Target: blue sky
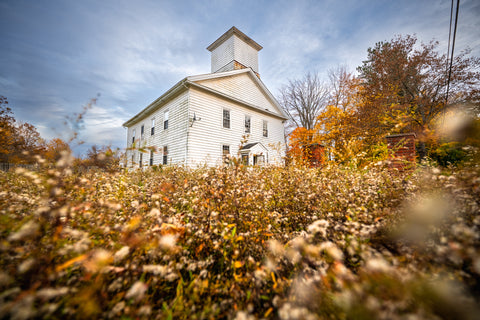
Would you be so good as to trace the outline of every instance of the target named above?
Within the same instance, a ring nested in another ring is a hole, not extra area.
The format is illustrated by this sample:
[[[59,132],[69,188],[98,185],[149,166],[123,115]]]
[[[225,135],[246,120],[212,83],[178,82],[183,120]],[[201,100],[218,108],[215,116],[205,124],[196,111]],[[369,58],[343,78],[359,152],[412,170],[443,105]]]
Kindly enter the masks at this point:
[[[391,39],[396,35],[415,34],[420,41],[427,42],[433,39],[440,41],[439,50],[447,50],[450,9],[451,0],[391,0],[246,1],[220,0],[190,1],[104,0],[100,1],[48,0],[0,0],[0,37],[2,44],[0,56],[0,94],[7,97],[17,119],[34,124],[45,138],[61,137],[68,138],[68,131],[63,124],[66,116],[79,112],[88,101],[100,94],[97,104],[87,113],[80,135],[85,144],[75,148],[76,155],[80,155],[92,144],[125,148],[126,134],[122,124],[186,76],[210,72],[210,54],[205,48],[234,25],[264,47],[259,54],[259,69],[263,81],[274,95],[278,95],[279,88],[290,79],[300,78],[310,71],[326,75],[327,70],[344,64],[352,71],[366,59],[367,49],[377,42]],[[470,47],[473,55],[480,56],[480,0],[461,0],[455,52]]]

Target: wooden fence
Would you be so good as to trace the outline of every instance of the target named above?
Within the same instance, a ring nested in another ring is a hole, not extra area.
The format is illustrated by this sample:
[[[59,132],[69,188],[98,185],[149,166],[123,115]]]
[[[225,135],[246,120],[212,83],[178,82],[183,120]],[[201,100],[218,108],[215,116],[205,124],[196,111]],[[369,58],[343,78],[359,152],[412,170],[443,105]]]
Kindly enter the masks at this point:
[[[30,170],[33,169],[37,168],[37,165],[35,164],[25,164],[7,163],[0,163],[0,170],[5,172],[19,167],[30,169]]]

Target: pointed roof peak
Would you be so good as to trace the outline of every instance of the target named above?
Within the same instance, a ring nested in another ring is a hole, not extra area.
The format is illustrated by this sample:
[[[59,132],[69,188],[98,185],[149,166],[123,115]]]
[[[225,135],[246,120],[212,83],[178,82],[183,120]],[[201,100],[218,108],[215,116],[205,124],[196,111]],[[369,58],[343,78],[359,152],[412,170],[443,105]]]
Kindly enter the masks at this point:
[[[224,42],[233,35],[235,35],[241,39],[255,49],[255,50],[260,51],[263,47],[246,35],[233,25],[231,28],[222,35],[215,41],[210,45],[207,48],[207,50],[212,51]]]

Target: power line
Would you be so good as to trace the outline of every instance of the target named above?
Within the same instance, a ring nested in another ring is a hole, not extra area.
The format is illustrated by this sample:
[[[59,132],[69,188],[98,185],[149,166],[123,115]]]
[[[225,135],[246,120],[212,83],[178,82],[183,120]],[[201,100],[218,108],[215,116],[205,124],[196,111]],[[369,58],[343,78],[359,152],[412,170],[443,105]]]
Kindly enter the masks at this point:
[[[447,55],[447,63],[450,62],[449,66],[447,82],[446,96],[445,99],[445,105],[447,105],[448,101],[449,90],[450,84],[451,76],[453,61],[454,50],[455,44],[457,27],[459,8],[460,0],[457,0],[456,11],[454,27],[453,38],[452,43],[452,47],[449,59]],[[452,20],[453,4],[453,0],[452,1],[452,3],[450,20],[449,41],[448,45],[450,48],[450,42],[451,28]]]
[[[454,4],[454,0],[451,0],[450,20],[449,27],[448,45],[447,50],[447,56],[446,65],[445,76],[447,77],[445,80],[445,85],[447,85],[448,79],[449,66],[450,52],[451,36],[452,28],[453,12]]]

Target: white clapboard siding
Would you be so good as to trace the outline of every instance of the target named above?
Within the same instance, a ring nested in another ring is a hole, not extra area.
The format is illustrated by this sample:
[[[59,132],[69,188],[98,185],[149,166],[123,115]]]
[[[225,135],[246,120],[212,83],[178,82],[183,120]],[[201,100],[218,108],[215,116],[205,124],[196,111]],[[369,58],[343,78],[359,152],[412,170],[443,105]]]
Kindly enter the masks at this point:
[[[233,38],[234,40],[234,59],[238,62],[245,66],[250,67],[256,72],[259,73],[258,62],[258,51],[246,43],[241,39],[237,36],[235,34]]]
[[[234,59],[234,41],[233,36],[221,44],[212,52],[211,57],[211,71],[212,73],[217,71],[226,65]]]
[[[189,154],[188,163],[192,165],[200,165],[204,164],[213,165],[221,163],[222,159],[222,145],[230,145],[230,155],[237,156],[242,137],[245,133],[244,120],[246,115],[251,116],[251,132],[249,136],[248,142],[260,142],[269,149],[269,162],[281,163],[280,157],[284,156],[284,137],[282,120],[259,112],[246,107],[239,103],[234,102],[191,87],[189,96],[190,114],[195,113],[196,117],[202,120],[196,121],[190,128],[188,140],[188,152]],[[230,110],[230,129],[223,128],[223,108]],[[267,120],[269,125],[269,133],[268,137],[263,137],[263,120]],[[276,152],[270,145],[282,143],[280,153]]]
[[[151,147],[155,148],[153,165],[161,164],[163,160],[163,148],[166,144],[168,148],[168,163],[185,163],[186,159],[186,140],[188,124],[188,90],[180,94],[134,124],[128,128],[127,141],[127,145],[131,147],[133,129],[136,129],[136,147],[146,148]],[[131,158],[132,152],[134,152],[136,165],[138,165],[139,154],[139,150],[127,150],[127,166],[132,167]],[[168,129],[164,131],[164,111],[169,110],[169,122]],[[143,156],[143,165],[148,165],[150,157],[149,150]],[[151,119],[155,117],[155,131],[153,136],[151,136]],[[140,141],[140,132],[142,124],[145,125],[144,139]]]
[[[197,83],[221,92],[256,106],[262,109],[266,109],[277,114],[280,114],[279,110],[274,105],[272,102],[259,87],[252,78],[252,73],[245,73],[237,74],[230,76],[205,80],[197,81]]]

